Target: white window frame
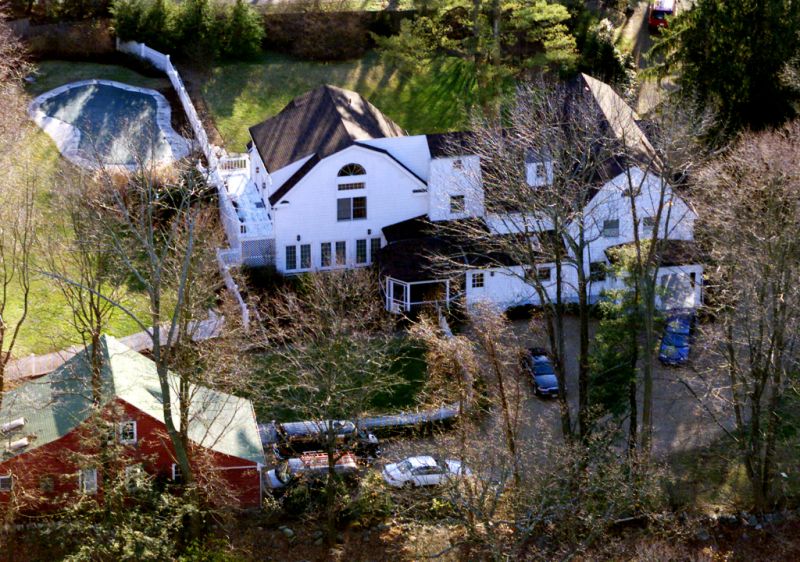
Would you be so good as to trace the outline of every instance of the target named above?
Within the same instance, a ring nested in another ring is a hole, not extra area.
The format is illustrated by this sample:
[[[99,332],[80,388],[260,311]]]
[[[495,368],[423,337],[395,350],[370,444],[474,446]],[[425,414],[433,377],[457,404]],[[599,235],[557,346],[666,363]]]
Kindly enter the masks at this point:
[[[471,288],[474,289],[485,288],[485,279],[483,271],[478,273],[473,273],[471,277]]]
[[[356,250],[356,265],[367,265],[369,262],[369,243],[368,239],[357,239],[355,244]],[[363,243],[363,260],[359,260],[359,245]]]
[[[10,473],[5,475],[0,475],[0,492],[9,492],[13,491],[14,483],[13,474]],[[5,481],[6,485],[2,485]]]
[[[369,247],[369,262],[374,263],[377,261],[378,255],[381,249],[381,243],[382,241],[380,237],[374,237],[370,238]]]
[[[134,420],[126,420],[128,421],[119,422],[117,431],[119,444],[128,445],[136,444],[138,441],[138,431],[137,422]],[[124,428],[132,423],[133,433],[133,439],[123,439],[124,432]]]
[[[332,265],[338,267],[347,266],[347,241],[337,241],[333,244]],[[343,250],[342,255],[342,259],[340,262],[340,253],[339,251],[340,245]]]
[[[536,271],[537,279],[540,281],[550,281],[552,277],[552,267],[538,267]],[[546,277],[544,274],[546,271]]]
[[[644,216],[641,221],[642,229],[643,233],[652,233],[655,226],[655,217],[651,216]],[[649,220],[650,224],[646,224]]]
[[[320,268],[329,268],[334,267],[335,262],[334,255],[334,243],[326,241],[320,243]],[[325,250],[326,245],[328,251],[327,255],[328,259],[328,263],[326,264],[322,262],[325,257]]]
[[[286,245],[284,255],[284,263],[286,271],[294,271],[298,269],[298,253],[296,245]],[[291,251],[293,254],[293,258],[291,262],[289,260],[289,255]]]
[[[96,468],[89,468],[85,469],[81,469],[79,473],[79,489],[82,494],[96,494],[98,490],[98,477]]]
[[[466,212],[466,200],[464,194],[457,194],[453,195],[450,195],[450,214],[462,214]]]
[[[183,477],[181,473],[180,472],[181,470],[179,465],[175,463],[172,463],[171,468],[171,480],[174,482],[181,482],[183,481]],[[180,475],[180,480],[178,479],[178,475]]]
[[[603,220],[602,231],[602,236],[605,238],[616,238],[620,236],[620,222],[619,218],[611,218]],[[616,222],[616,228],[611,228],[606,225],[610,222]]]
[[[298,259],[298,270],[307,270],[311,269],[313,262],[313,258],[311,244],[307,242],[307,244],[299,244]],[[303,256],[304,248],[308,250],[307,259],[304,264]]]

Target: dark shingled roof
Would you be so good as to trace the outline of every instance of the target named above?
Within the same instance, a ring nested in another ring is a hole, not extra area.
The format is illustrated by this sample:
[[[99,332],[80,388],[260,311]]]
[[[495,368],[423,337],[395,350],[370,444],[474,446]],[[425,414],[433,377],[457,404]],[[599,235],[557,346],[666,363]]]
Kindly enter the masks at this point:
[[[470,148],[474,143],[474,133],[470,132],[446,132],[448,133],[427,134],[426,138],[431,156],[432,158],[449,157],[460,155],[467,155],[475,152]]]
[[[344,149],[358,141],[376,138],[404,136],[405,132],[395,123],[357,93],[328,85],[323,85],[295,98],[278,114],[250,128],[250,134],[268,171],[272,172],[311,154],[315,154],[321,159]]]

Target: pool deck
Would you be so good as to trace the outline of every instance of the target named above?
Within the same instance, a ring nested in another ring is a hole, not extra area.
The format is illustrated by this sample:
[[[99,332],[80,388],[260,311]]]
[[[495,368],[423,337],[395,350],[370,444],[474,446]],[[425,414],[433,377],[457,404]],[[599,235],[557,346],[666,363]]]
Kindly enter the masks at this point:
[[[157,105],[156,121],[161,133],[171,149],[171,158],[158,160],[157,165],[167,165],[188,155],[190,151],[190,142],[175,131],[171,125],[171,109],[169,103],[163,95],[155,90],[133,86],[115,81],[97,79],[69,83],[44,93],[33,100],[28,109],[30,118],[50,136],[63,156],[73,163],[81,167],[92,169],[108,168],[132,171],[139,167],[137,163],[127,164],[106,164],[95,158],[87,158],[80,148],[81,131],[71,124],[46,114],[41,108],[44,102],[71,89],[91,85],[104,85],[152,96],[155,100]]]

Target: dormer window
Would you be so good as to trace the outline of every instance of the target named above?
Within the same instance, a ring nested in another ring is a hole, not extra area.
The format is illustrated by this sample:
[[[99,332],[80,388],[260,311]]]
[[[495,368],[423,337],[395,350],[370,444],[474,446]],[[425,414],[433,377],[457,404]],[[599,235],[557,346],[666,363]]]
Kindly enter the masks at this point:
[[[461,159],[457,159],[453,161],[453,168],[457,170],[462,170],[463,168],[463,162]]]
[[[354,163],[349,163],[341,168],[338,173],[338,177],[357,176],[366,174],[364,167],[358,164]]]

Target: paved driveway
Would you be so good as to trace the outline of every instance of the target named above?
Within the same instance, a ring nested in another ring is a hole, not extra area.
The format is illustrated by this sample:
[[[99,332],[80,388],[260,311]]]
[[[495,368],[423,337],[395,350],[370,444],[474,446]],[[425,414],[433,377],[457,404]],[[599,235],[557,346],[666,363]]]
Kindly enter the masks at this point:
[[[653,451],[659,457],[673,452],[689,450],[708,444],[722,433],[721,424],[730,429],[733,425],[733,413],[726,407],[727,385],[724,370],[715,367],[712,356],[704,348],[710,336],[699,332],[692,350],[692,364],[680,368],[666,367],[656,360],[654,376],[654,422]],[[534,397],[527,378],[522,378],[519,385],[520,399],[520,440],[529,460],[534,461],[550,442],[561,441],[560,416],[556,400]],[[432,436],[390,441],[385,448],[385,462],[393,462],[408,455],[431,454],[459,450],[460,435],[455,430]],[[490,458],[494,446],[502,446],[503,428],[500,412],[494,412],[466,436],[472,454]],[[578,322],[576,317],[569,317],[566,323],[567,332],[566,347],[568,389],[577,389]],[[525,346],[542,346],[545,334],[531,330],[527,320],[513,322],[513,331]],[[573,415],[577,408],[577,395],[570,393],[570,402]],[[592,333],[597,326],[594,322],[591,327]],[[711,331],[705,325],[702,332]],[[641,416],[641,389],[639,411]]]

